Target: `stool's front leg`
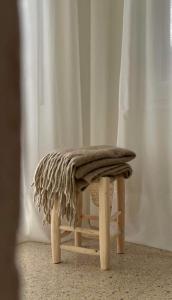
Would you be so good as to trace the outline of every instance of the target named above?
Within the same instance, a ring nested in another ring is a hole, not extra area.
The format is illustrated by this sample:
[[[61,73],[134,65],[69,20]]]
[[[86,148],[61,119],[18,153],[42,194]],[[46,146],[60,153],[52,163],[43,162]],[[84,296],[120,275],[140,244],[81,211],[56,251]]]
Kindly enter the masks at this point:
[[[109,269],[110,257],[110,206],[109,191],[109,187],[110,179],[106,177],[100,179],[99,188],[99,240],[100,254],[100,258],[101,270],[105,270]]]
[[[77,227],[81,227],[82,223],[82,192],[78,192],[77,195],[77,215],[78,213]],[[75,245],[76,247],[80,247],[81,245],[82,240],[82,236],[81,233],[75,231],[74,234],[75,241]]]
[[[60,245],[61,241],[60,224],[60,218],[58,215],[58,209],[60,204],[59,201],[55,201],[54,206],[52,210],[51,217],[51,239],[52,257],[53,263],[60,263],[61,261],[61,252]]]
[[[119,234],[117,237],[117,253],[120,254],[124,253],[125,234],[125,179],[122,177],[118,177],[117,180],[117,210],[121,212],[118,216],[117,219],[117,229]]]

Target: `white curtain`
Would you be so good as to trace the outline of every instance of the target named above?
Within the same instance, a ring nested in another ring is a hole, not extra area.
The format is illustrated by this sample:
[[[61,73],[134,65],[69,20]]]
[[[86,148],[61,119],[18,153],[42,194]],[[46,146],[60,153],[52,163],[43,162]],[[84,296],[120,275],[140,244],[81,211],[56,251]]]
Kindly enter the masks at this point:
[[[122,8],[122,0],[21,0],[20,5],[22,44],[22,71],[23,119],[22,142],[23,155],[22,160],[22,203],[21,222],[19,236],[19,240],[49,241],[49,227],[42,227],[41,217],[35,208],[33,202],[33,194],[31,185],[35,167],[42,156],[48,152],[61,147],[75,147],[93,144],[116,144],[117,130],[118,96],[118,89],[120,58],[120,47],[115,47],[120,44],[122,25]],[[85,210],[89,209],[87,203],[85,200]]]
[[[127,183],[126,212],[126,238],[130,241],[161,248],[172,250],[172,228],[170,224],[172,213],[172,192],[171,188],[172,176],[172,163],[171,156],[172,144],[171,91],[172,7],[170,0],[124,0],[124,12],[122,0],[21,0],[21,17],[23,41],[22,45],[23,61],[22,67],[23,77],[23,162],[22,207],[20,233],[20,240],[49,241],[49,228],[42,228],[41,218],[32,202],[33,195],[30,186],[35,168],[40,158],[46,153],[60,147],[74,147],[93,144],[115,144],[136,150],[137,158],[133,164],[134,171],[133,176]]]
[[[119,119],[118,142],[119,146],[126,146],[136,151],[137,157],[133,165],[134,169],[134,173],[127,187],[127,240],[161,248],[172,250],[172,228],[171,224],[172,216],[172,160],[171,156],[172,152],[172,1],[168,0],[126,0],[124,3],[124,10],[123,33],[119,101]]]

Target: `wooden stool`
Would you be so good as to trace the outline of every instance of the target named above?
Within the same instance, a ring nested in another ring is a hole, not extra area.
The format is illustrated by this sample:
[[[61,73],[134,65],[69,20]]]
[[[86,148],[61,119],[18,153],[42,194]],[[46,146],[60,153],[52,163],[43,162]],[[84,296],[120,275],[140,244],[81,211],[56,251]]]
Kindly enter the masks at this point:
[[[60,223],[60,219],[58,216],[58,202],[55,202],[54,206],[52,210],[51,221],[51,239],[52,255],[53,263],[61,263],[61,250],[66,250],[84,254],[96,255],[100,255],[100,265],[102,270],[107,270],[110,266],[110,223],[111,219],[110,212],[110,204],[109,189],[110,179],[107,177],[102,177],[99,182],[99,217],[95,216],[87,215],[82,215],[82,193],[78,193],[77,200],[78,204],[77,208],[78,210],[78,214],[80,217],[77,224],[77,227],[67,226],[62,226]],[[117,211],[112,220],[117,222],[117,232],[116,236],[117,242],[117,253],[124,253],[124,241],[125,237],[124,233],[125,225],[125,179],[122,177],[117,177]],[[85,234],[99,238],[99,250],[81,247],[82,238],[82,234]],[[75,245],[69,245],[61,244],[61,231],[74,232]],[[82,220],[85,219],[94,220],[99,219],[99,230],[92,229],[88,228],[82,228]]]

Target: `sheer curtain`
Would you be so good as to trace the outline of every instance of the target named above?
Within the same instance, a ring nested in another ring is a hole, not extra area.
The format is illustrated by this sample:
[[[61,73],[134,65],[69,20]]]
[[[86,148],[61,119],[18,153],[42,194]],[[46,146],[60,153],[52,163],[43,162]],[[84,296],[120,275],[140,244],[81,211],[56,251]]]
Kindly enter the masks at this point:
[[[172,60],[172,1],[168,0],[125,0],[124,5],[123,34],[122,49],[119,102],[120,104],[119,111],[118,144],[121,146],[126,146],[136,151],[137,155],[137,159],[134,163],[134,174],[127,187],[127,240],[161,248],[172,250],[172,228],[171,224],[172,214],[172,161],[171,157],[172,149]]]
[[[20,240],[49,241],[49,228],[42,228],[41,217],[37,212],[32,202],[32,190],[30,186],[35,168],[40,158],[46,153],[60,147],[69,147],[94,144],[115,144],[136,150],[137,158],[133,164],[134,172],[133,177],[127,182],[126,217],[126,236],[129,241],[157,247],[172,250],[172,241],[170,237],[172,233],[171,223],[172,211],[172,162],[171,158],[172,140],[171,68],[172,46],[172,6],[170,0],[125,0],[123,9],[123,1],[119,0],[21,0],[21,8],[23,68],[23,165],[22,204]],[[86,205],[85,209],[90,210]]]
[[[22,84],[23,106],[23,120],[22,143],[23,154],[22,161],[22,201],[21,223],[19,235],[19,240],[49,241],[49,227],[42,227],[41,218],[33,204],[33,197],[31,185],[35,168],[39,160],[45,153],[61,147],[75,147],[93,144],[116,144],[117,130],[118,96],[118,89],[120,58],[120,48],[115,45],[120,45],[122,26],[122,8],[122,0],[102,0],[21,0],[20,8],[22,35],[22,66],[23,80]],[[85,200],[85,209],[89,210],[88,204]]]

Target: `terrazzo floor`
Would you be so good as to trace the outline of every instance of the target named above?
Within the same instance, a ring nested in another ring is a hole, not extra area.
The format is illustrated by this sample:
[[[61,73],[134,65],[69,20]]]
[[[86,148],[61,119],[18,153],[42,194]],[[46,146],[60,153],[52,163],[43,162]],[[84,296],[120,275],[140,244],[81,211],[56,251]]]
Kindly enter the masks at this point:
[[[172,299],[172,252],[169,252],[143,246],[127,243],[124,256],[115,254],[115,245],[112,245],[111,260],[111,271],[100,271],[99,266],[99,257],[84,255],[63,251],[62,257],[63,263],[56,265],[52,264],[51,259],[51,252],[50,245],[39,243],[24,243],[17,246],[17,263],[20,274],[21,288],[21,300],[78,300],[87,299],[92,300],[101,299],[128,300],[126,299],[139,300],[163,300]]]

